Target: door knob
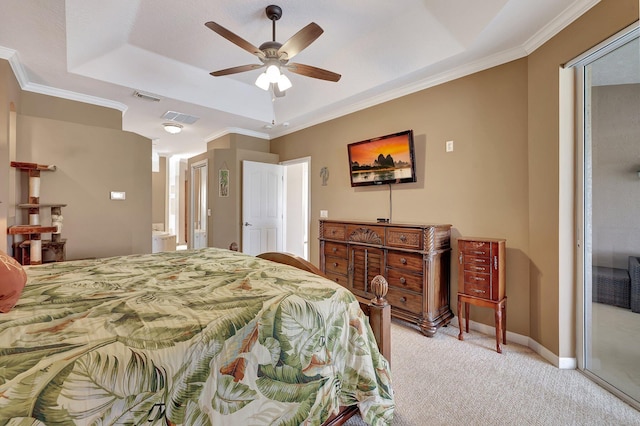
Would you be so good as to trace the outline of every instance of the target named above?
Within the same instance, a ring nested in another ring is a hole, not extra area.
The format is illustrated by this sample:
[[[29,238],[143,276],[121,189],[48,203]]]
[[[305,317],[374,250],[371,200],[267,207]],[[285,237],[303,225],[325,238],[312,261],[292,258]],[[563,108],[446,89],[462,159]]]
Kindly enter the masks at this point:
[[[245,221],[244,226],[251,226],[253,225],[247,222],[246,223]]]

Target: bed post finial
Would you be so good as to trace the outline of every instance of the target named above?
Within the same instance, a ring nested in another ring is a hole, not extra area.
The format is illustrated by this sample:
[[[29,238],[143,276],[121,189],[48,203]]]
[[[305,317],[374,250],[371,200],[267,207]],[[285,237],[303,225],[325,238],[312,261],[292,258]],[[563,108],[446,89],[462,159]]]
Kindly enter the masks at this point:
[[[380,306],[386,306],[388,303],[385,297],[388,291],[388,283],[386,279],[381,275],[377,275],[371,280],[371,285],[372,291],[376,298],[372,299],[373,304]]]

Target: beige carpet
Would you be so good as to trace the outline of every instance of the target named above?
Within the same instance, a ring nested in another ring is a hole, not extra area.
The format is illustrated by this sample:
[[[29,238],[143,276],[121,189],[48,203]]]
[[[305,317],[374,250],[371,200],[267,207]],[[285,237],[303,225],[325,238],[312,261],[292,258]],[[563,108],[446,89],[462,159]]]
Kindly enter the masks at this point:
[[[394,320],[392,324],[392,374],[396,406],[393,425],[421,426],[426,425],[640,425],[640,413],[588,379],[576,370],[560,370],[526,347],[511,343],[504,345],[502,355],[495,352],[495,338],[471,330],[463,342],[457,339],[458,327],[451,326],[440,329],[433,338],[424,337],[417,330]],[[358,417],[347,421],[347,426],[360,426],[366,424]]]

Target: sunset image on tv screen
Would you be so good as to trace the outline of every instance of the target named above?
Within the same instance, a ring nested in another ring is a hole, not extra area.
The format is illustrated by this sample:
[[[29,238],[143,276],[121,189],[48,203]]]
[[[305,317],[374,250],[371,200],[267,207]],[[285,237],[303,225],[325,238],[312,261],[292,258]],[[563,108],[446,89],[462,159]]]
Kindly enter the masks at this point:
[[[356,144],[351,147],[351,162],[363,165],[373,165],[381,154],[385,157],[390,155],[396,162],[401,161],[406,163],[410,163],[411,159],[406,137],[407,136],[403,135],[366,143]]]

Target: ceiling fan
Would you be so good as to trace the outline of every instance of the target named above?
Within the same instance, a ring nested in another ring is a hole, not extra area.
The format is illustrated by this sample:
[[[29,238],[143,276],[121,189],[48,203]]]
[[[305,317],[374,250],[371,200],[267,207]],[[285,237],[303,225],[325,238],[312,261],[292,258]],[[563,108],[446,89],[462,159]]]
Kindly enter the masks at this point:
[[[206,26],[221,36],[257,57],[263,63],[243,65],[212,72],[210,74],[215,77],[244,72],[266,67],[266,71],[260,75],[256,81],[256,85],[264,90],[272,89],[275,96],[279,97],[284,96],[286,90],[291,87],[291,82],[282,71],[284,69],[297,74],[318,79],[335,82],[339,81],[342,75],[313,66],[288,62],[295,56],[317,39],[324,32],[320,26],[312,22],[296,33],[283,44],[276,41],[276,21],[282,17],[282,9],[275,5],[270,5],[265,8],[266,15],[272,22],[272,41],[267,41],[261,44],[259,48],[218,24],[212,21],[205,23]]]

